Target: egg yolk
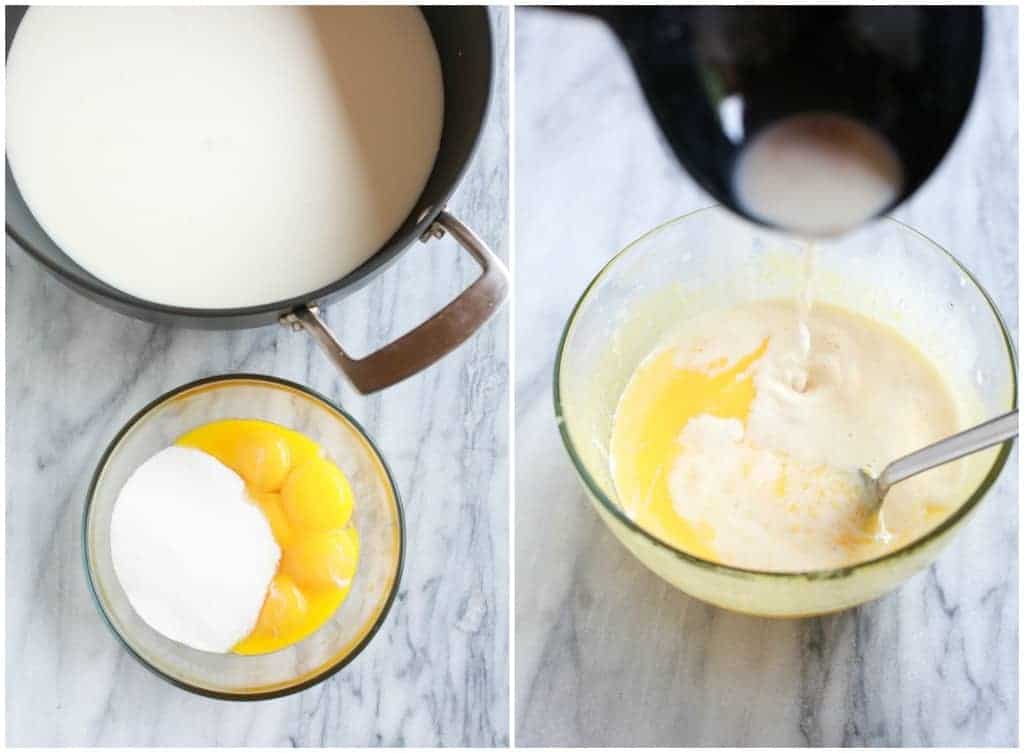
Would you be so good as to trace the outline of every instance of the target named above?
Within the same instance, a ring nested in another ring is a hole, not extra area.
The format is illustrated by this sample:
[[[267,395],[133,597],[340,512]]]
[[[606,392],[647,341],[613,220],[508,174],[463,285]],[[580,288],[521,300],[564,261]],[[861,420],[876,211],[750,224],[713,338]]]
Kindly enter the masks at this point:
[[[240,475],[252,491],[279,491],[289,471],[310,459],[322,457],[322,451],[318,444],[298,432],[264,421],[249,419],[229,419],[214,422],[194,429],[177,440],[176,444],[196,448],[212,455]]]
[[[308,606],[306,598],[294,581],[285,574],[279,573],[274,577],[261,610],[254,633],[263,636],[275,638],[300,626],[307,616]]]
[[[721,370],[713,373],[680,369],[676,366],[674,351],[666,349],[637,370],[641,377],[631,381],[621,399],[611,442],[611,455],[615,457],[614,480],[620,497],[638,525],[700,557],[718,561],[714,547],[714,531],[708,526],[691,524],[675,513],[669,488],[668,469],[680,449],[677,438],[690,419],[705,413],[720,418],[747,419],[755,396],[755,385],[746,370],[766,352],[769,343],[766,339],[757,349],[726,369],[724,363],[711,364]]]
[[[323,531],[343,528],[351,517],[353,506],[353,495],[347,479],[339,469],[324,458],[313,458],[298,466],[288,475],[281,492],[282,503],[289,519],[302,528],[313,531]]]
[[[251,494],[252,498],[257,502],[269,523],[274,537],[279,547],[283,550],[287,547],[291,534],[291,524],[282,507],[280,494],[271,492],[256,492]]]
[[[290,468],[291,460],[288,446],[281,438],[261,432],[256,432],[252,435],[240,437],[233,445],[231,454],[227,459],[227,464],[244,478],[254,490],[268,492],[280,489]]]
[[[265,516],[282,554],[276,575],[270,584],[254,630],[232,649],[237,654],[261,654],[280,650],[303,640],[327,622],[347,597],[359,562],[359,536],[352,522],[355,501],[349,481],[339,468],[323,456],[320,446],[300,433],[266,421],[233,419],[209,423],[182,436],[176,444],[203,450],[237,472],[245,482],[250,496]]]
[[[302,537],[300,541],[286,549],[282,557],[281,570],[292,577],[296,582],[311,590],[326,590],[332,588],[346,588],[354,576],[358,558],[358,539],[350,533],[355,529],[335,529]]]

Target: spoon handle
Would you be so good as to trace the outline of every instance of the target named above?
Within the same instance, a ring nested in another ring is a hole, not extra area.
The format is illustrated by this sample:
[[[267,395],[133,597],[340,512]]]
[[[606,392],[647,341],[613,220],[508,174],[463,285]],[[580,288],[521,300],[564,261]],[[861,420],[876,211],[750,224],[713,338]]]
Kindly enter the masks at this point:
[[[879,486],[886,490],[891,485],[929,469],[995,445],[1018,435],[1018,411],[1014,410],[942,440],[894,461],[885,467],[878,479]]]

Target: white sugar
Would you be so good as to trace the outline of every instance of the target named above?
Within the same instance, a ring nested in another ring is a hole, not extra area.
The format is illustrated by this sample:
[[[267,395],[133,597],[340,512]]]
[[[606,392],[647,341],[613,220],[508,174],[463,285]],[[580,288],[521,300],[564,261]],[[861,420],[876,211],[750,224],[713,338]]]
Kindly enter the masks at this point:
[[[149,458],[127,480],[116,501],[111,520],[111,546],[115,572],[133,608],[149,626],[171,639],[203,651],[225,653],[252,631],[281,555],[264,514],[249,500],[242,478],[211,456],[194,448],[170,447]]]

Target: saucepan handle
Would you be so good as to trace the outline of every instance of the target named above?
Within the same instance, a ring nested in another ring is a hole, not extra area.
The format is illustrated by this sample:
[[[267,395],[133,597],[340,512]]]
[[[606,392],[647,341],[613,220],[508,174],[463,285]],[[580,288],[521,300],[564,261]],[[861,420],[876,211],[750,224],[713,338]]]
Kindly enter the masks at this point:
[[[420,240],[424,242],[449,234],[481,265],[482,273],[470,286],[438,312],[412,330],[373,353],[359,359],[351,358],[321,317],[315,303],[303,306],[282,318],[282,322],[296,330],[305,330],[311,334],[325,353],[361,394],[369,394],[391,386],[427,368],[455,349],[482,327],[506,299],[509,287],[508,274],[504,264],[470,228],[446,211],[441,211]]]

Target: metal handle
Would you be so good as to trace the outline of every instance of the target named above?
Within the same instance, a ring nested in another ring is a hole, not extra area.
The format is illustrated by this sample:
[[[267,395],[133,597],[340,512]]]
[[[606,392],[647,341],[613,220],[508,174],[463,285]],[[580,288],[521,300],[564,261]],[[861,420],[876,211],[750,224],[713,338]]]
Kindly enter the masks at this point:
[[[947,438],[892,462],[883,470],[878,479],[879,489],[883,497],[891,485],[934,467],[987,448],[1007,440],[1018,434],[1018,411],[1014,410]]]
[[[303,306],[282,318],[282,323],[309,332],[327,355],[361,394],[368,394],[389,387],[427,368],[458,347],[488,321],[507,297],[509,284],[507,271],[503,263],[471,229],[447,211],[442,211],[421,238],[424,243],[432,238],[442,238],[447,231],[480,265],[483,272],[466,290],[431,317],[393,342],[360,359],[350,357],[319,314],[319,308],[314,304]]]

